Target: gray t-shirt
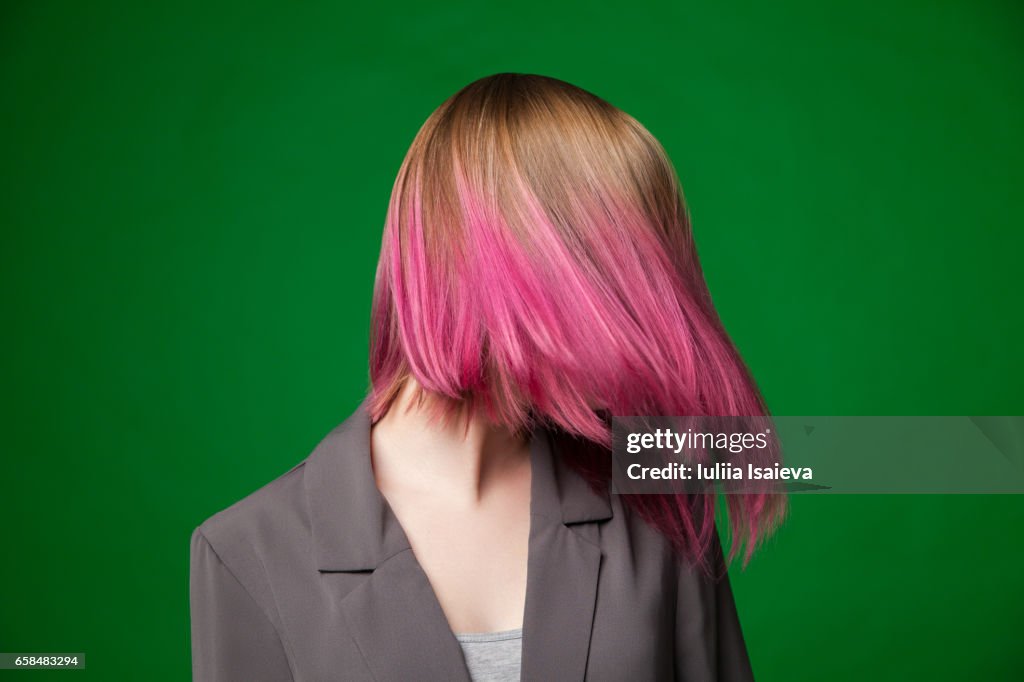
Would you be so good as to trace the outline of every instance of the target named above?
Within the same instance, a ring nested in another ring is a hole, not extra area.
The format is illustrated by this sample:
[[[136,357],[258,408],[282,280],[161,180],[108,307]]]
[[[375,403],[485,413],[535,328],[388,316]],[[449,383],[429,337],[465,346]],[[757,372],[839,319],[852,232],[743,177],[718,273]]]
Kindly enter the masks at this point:
[[[484,633],[472,633],[456,634],[457,639],[461,645],[472,682],[519,682],[521,671],[522,629],[521,629]]]

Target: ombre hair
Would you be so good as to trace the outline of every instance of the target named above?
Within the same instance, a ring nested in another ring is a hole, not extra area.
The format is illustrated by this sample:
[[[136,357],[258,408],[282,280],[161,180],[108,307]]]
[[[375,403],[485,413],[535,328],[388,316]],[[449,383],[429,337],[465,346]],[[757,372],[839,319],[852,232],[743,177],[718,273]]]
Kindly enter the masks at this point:
[[[389,203],[374,291],[371,338],[371,419],[375,422],[388,410],[410,377],[446,411],[481,410],[494,422],[518,431],[544,424],[563,439],[562,453],[596,487],[608,484],[611,441],[609,415],[753,416],[767,414],[765,403],[713,307],[698,258],[679,180],[662,146],[637,120],[595,95],[563,81],[536,75],[501,73],[472,82],[439,106],[420,128],[398,172]],[[714,494],[626,495],[623,501],[694,562],[707,566],[716,543]],[[733,557],[743,545],[745,558],[785,514],[785,496],[764,493],[727,495]]]

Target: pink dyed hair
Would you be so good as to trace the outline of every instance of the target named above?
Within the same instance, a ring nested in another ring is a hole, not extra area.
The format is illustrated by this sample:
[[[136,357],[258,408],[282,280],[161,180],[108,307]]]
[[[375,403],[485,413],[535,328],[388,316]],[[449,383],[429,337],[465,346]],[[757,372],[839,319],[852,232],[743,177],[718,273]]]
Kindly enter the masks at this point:
[[[443,103],[423,124],[398,172],[388,210],[374,292],[371,338],[371,417],[375,422],[387,411],[409,376],[449,410],[482,409],[494,421],[517,431],[541,423],[562,436],[565,456],[595,486],[608,485],[610,436],[608,415],[766,415],[766,405],[713,307],[692,238],[689,217],[675,171],[658,141],[635,119],[600,98],[566,82],[542,76],[504,73],[474,81]],[[715,547],[715,495],[625,495],[623,501],[691,560],[707,567]],[[727,495],[732,558],[745,545],[745,559],[784,515],[786,502],[782,494]]]

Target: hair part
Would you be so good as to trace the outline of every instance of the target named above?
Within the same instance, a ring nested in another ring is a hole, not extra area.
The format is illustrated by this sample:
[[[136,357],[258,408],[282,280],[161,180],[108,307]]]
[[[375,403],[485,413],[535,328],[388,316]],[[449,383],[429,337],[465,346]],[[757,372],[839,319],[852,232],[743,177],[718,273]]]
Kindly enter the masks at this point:
[[[458,409],[482,410],[492,421],[516,430],[540,424],[563,433],[574,446],[570,461],[596,486],[608,483],[610,437],[608,415],[752,416],[768,414],[763,399],[713,307],[697,255],[682,190],[673,167],[660,143],[634,118],[595,95],[563,81],[538,75],[503,73],[473,81],[439,106],[420,128],[398,172],[389,203],[373,300],[371,339],[371,417],[375,422],[387,411],[408,378],[413,377],[442,413]],[[705,565],[715,542],[715,495],[625,495],[624,502],[664,535],[690,560]],[[782,494],[727,495],[732,557],[745,545],[745,560],[783,517],[786,501]]]

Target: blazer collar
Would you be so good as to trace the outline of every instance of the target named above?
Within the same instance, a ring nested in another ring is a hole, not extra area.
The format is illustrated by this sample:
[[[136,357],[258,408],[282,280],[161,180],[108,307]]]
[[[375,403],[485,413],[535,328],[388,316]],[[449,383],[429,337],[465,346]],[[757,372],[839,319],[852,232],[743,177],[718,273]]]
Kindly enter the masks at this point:
[[[307,458],[304,474],[304,483],[309,506],[315,559],[320,571],[372,571],[388,558],[410,547],[409,541],[376,484],[370,459],[370,421],[367,401],[365,399],[353,414],[326,435]],[[531,433],[531,514],[559,520],[566,525],[607,520],[613,516],[608,492],[598,493],[554,451],[553,440],[547,431],[539,427]]]

